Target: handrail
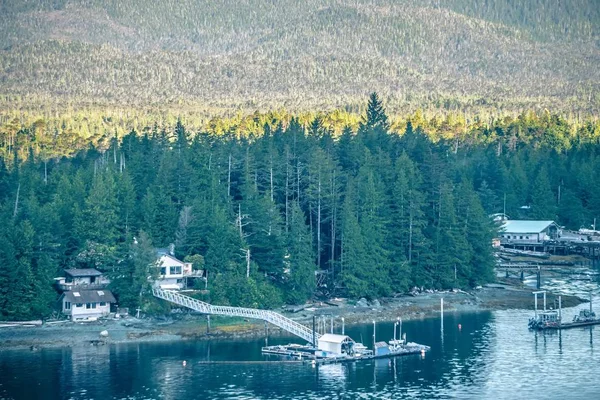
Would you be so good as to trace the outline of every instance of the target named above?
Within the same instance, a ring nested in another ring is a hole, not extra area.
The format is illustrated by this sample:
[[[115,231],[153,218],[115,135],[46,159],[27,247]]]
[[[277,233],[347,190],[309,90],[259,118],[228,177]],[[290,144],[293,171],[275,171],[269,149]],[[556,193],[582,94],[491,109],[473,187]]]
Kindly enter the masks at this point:
[[[313,331],[307,327],[280,314],[273,311],[240,307],[222,306],[216,306],[179,293],[175,291],[161,289],[153,286],[152,291],[154,296],[205,314],[243,317],[264,320],[289,332],[313,344]],[[314,338],[318,341],[321,335],[314,333]]]

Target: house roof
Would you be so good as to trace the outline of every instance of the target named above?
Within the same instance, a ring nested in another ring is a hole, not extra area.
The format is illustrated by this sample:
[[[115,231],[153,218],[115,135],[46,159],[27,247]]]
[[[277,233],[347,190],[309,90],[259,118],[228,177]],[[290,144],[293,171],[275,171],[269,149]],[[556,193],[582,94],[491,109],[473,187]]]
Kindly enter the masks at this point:
[[[111,291],[107,290],[74,290],[70,291],[64,292],[64,298],[68,301],[72,303],[82,303],[103,302],[116,303],[116,300]]]
[[[322,342],[337,343],[341,343],[348,339],[348,340],[352,341],[352,339],[345,335],[329,334],[324,334],[319,338],[319,342],[324,341]]]
[[[66,268],[65,273],[73,277],[97,276],[101,276],[102,272],[92,268],[87,268],[89,269],[67,269]]]
[[[555,221],[547,221],[525,220],[507,220],[502,226],[500,230],[504,232],[511,233],[539,233],[543,231],[551,225],[555,224]]]
[[[169,254],[160,254],[159,257],[159,259],[163,257],[167,257],[183,265],[186,263]]]

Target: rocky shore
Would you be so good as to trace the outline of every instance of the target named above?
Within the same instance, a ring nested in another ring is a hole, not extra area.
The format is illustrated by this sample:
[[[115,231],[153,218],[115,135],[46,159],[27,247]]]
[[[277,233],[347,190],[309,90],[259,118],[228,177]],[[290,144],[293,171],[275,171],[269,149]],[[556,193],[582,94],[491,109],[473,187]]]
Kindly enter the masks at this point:
[[[266,333],[263,321],[249,320],[212,316],[210,331],[205,316],[192,313],[178,313],[161,318],[149,318],[139,319],[131,317],[117,320],[109,319],[95,322],[75,323],[67,321],[53,324],[48,323],[35,327],[13,327],[0,329],[0,350],[19,348],[28,348],[35,350],[45,347],[54,347],[152,341],[224,339],[253,336],[262,336]],[[496,284],[468,292],[459,291],[425,292],[368,302],[364,300],[356,302],[340,299],[336,299],[311,305],[295,312],[288,310],[279,310],[286,316],[302,323],[310,324],[314,315],[324,315],[344,318],[347,325],[366,323],[373,320],[382,321],[390,321],[400,317],[404,320],[439,316],[440,301],[443,297],[445,312],[474,312],[486,310],[515,309],[533,309],[533,291],[509,285]],[[572,307],[586,301],[575,296],[562,296],[563,307]],[[270,325],[269,335],[288,334]],[[549,294],[547,300],[549,304],[553,304],[556,296]],[[106,331],[104,336],[99,335],[101,331]]]

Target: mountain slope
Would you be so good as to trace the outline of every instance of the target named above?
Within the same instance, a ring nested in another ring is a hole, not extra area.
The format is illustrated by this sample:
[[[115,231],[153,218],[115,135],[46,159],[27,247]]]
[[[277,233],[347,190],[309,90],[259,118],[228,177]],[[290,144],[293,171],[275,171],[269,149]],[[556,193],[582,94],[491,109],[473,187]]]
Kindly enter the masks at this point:
[[[359,102],[374,89],[387,98],[390,110],[423,106],[454,108],[474,107],[521,108],[537,105],[596,112],[600,99],[599,10],[594,1],[557,2],[538,0],[521,5],[509,0],[482,3],[470,0],[430,1],[309,0],[305,2],[256,0],[211,2],[181,1],[61,1],[2,3],[0,26],[0,94],[32,103],[62,102],[130,105],[187,104],[226,108],[268,108],[284,106],[291,109],[351,105]]]

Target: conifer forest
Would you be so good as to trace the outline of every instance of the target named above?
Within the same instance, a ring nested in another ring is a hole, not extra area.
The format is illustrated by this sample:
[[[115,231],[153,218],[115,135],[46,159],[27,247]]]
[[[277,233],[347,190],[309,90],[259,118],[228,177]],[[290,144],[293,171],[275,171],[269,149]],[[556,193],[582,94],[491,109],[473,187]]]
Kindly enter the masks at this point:
[[[50,140],[41,120],[3,137],[0,170],[0,309],[4,319],[49,315],[57,298],[51,282],[66,268],[95,268],[107,274],[120,304],[159,313],[165,307],[148,295],[150,266],[155,257],[155,248],[174,245],[176,256],[208,272],[208,292],[200,294],[214,303],[262,307],[296,304],[321,296],[380,297],[408,291],[411,287],[440,288],[468,288],[494,280],[491,242],[498,232],[489,214],[504,212],[514,217],[552,219],[569,228],[588,227],[600,212],[600,153],[600,127],[593,121],[576,127],[557,115],[529,113],[459,129],[460,121],[419,119],[418,113],[407,120],[402,131],[393,131],[382,101],[373,92],[356,130],[346,126],[338,133],[324,126],[320,116],[302,125],[296,117],[266,121],[258,133],[245,133],[231,127],[227,132],[191,131],[179,120],[172,129],[153,126],[118,137],[105,137],[101,148],[83,141]],[[68,140],[62,132],[57,137]]]
[[[409,292],[414,287],[430,289],[473,288],[495,280],[492,242],[499,232],[491,214],[504,213],[515,219],[551,220],[568,229],[590,228],[600,217],[600,49],[600,8],[597,1],[515,1],[434,0],[176,1],[41,0],[0,2],[0,320],[46,319],[58,310],[54,280],[70,268],[94,268],[106,275],[119,306],[154,314],[168,313],[170,305],[153,297],[150,290],[157,250],[172,246],[176,257],[207,273],[192,295],[214,304],[270,309],[333,297],[377,299]]]

